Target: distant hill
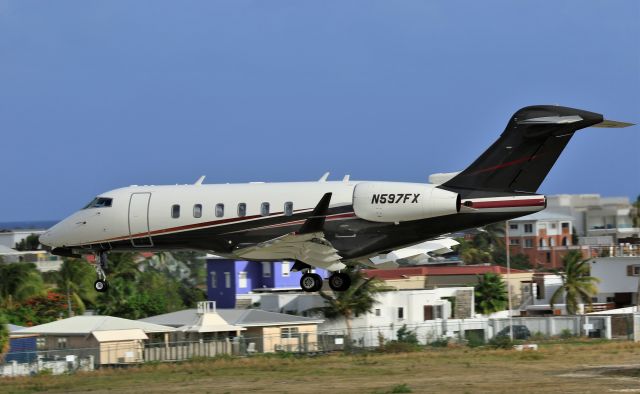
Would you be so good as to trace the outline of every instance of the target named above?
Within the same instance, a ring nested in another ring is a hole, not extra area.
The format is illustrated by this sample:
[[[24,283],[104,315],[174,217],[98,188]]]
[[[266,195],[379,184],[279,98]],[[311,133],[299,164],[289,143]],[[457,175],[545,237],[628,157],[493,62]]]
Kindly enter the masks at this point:
[[[29,221],[7,222],[0,222],[0,231],[5,230],[37,230],[48,229],[54,225],[59,221],[55,220],[44,220],[42,221]]]

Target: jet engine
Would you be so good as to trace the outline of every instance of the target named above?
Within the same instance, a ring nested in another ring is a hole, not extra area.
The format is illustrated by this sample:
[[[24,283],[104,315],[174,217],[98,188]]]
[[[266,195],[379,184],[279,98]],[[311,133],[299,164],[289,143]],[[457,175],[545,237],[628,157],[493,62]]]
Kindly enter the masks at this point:
[[[398,222],[409,221],[454,214],[460,211],[461,201],[459,194],[441,189],[431,184],[384,182],[363,182],[356,185],[353,196],[353,205],[355,214],[362,219],[377,222]]]

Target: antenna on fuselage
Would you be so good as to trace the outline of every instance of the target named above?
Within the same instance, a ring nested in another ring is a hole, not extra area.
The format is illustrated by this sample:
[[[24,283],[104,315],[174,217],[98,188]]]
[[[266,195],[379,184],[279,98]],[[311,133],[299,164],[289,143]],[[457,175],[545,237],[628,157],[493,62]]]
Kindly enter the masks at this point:
[[[193,184],[198,186],[202,184],[206,177],[206,175],[203,175],[198,178],[198,180]]]
[[[322,176],[318,181],[319,182],[325,182],[330,174],[330,172],[325,172]]]

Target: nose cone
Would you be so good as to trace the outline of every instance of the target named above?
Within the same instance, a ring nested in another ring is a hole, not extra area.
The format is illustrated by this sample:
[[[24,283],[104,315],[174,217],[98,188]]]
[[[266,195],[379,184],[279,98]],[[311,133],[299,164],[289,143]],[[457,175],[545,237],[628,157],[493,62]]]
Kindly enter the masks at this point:
[[[63,246],[60,237],[60,230],[58,224],[51,228],[41,235],[39,237],[39,242],[43,245],[48,246],[54,248]]]

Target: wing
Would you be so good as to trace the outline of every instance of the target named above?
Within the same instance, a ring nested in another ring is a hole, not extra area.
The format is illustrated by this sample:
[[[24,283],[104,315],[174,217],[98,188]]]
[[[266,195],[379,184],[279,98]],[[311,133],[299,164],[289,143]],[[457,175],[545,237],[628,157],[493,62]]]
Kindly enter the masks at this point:
[[[325,239],[323,232],[314,232],[304,234],[292,233],[247,247],[241,248],[234,251],[234,254],[242,258],[253,260],[273,260],[284,259],[299,260],[306,264],[331,271],[343,270],[347,266],[341,262],[341,257],[333,247],[330,242]]]
[[[297,260],[309,265],[331,271],[337,271],[346,268],[345,264],[341,262],[341,257],[336,250],[324,236],[323,229],[329,206],[332,193],[326,193],[321,199],[311,214],[302,225],[298,232],[292,233],[253,245],[236,249],[233,253],[239,257],[254,260],[269,260],[286,259]]]
[[[378,268],[391,268],[393,263],[397,267],[397,261],[402,259],[417,258],[424,258],[428,253],[435,254],[443,254],[451,252],[451,248],[459,243],[451,238],[442,238],[428,241],[402,249],[395,250],[387,254],[375,256],[369,259],[372,265],[366,264]]]

